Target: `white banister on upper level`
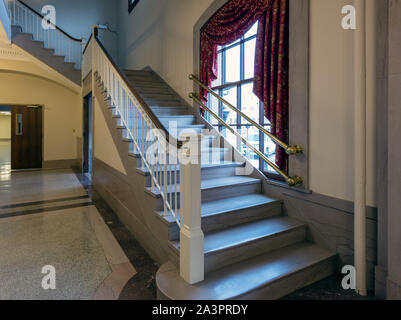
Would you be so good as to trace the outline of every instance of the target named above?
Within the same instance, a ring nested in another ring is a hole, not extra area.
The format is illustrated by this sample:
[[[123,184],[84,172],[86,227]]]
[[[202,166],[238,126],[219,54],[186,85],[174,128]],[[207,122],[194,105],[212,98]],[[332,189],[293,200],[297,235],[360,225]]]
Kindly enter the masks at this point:
[[[45,48],[50,48],[55,50],[55,55],[61,56],[65,56],[65,62],[74,63],[76,69],[81,69],[82,49],[82,39],[77,39],[72,37],[44,17],[39,13],[20,0],[8,0],[8,11],[12,26],[20,27],[24,33],[32,34],[33,40],[38,41],[43,41]]]

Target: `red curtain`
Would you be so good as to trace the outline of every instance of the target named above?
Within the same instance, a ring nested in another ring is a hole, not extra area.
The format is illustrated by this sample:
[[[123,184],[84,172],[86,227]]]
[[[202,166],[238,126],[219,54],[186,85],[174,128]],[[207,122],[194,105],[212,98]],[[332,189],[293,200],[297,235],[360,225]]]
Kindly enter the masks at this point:
[[[288,0],[231,0],[217,12],[201,31],[200,80],[210,87],[212,83],[217,77],[218,68],[217,63],[218,52],[217,47],[229,44],[243,36],[255,22],[259,21],[256,45],[254,94],[264,103],[266,117],[271,123],[271,132],[284,142],[288,143],[288,31],[289,27],[288,18]],[[276,164],[282,169],[287,171],[287,157],[284,150],[278,147],[276,154]],[[201,96],[203,100],[207,102],[207,91],[202,89]]]

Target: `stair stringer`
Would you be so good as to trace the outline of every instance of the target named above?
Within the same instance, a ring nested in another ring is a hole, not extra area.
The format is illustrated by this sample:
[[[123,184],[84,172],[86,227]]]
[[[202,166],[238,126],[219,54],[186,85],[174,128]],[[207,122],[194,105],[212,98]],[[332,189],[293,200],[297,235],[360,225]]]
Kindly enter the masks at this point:
[[[120,157],[127,175],[125,175],[96,158],[93,159],[93,187],[106,201],[118,216],[121,222],[125,225],[151,257],[160,265],[170,260],[168,247],[169,239],[169,227],[156,213],[159,204],[157,199],[145,192],[145,177],[137,172],[137,166],[141,160],[129,154],[129,143],[125,141],[110,108],[109,100],[105,99],[103,87],[97,80],[94,95],[95,101],[99,106],[111,134],[112,138]]]
[[[12,26],[12,43],[31,56],[48,66],[55,71],[62,75],[67,79],[72,82],[76,85],[81,86],[81,70],[75,69],[72,63],[68,63],[64,61],[66,57],[60,56],[56,56],[54,53],[54,49],[45,48],[42,42],[33,40],[32,34],[27,33],[23,33],[21,27],[17,26]]]

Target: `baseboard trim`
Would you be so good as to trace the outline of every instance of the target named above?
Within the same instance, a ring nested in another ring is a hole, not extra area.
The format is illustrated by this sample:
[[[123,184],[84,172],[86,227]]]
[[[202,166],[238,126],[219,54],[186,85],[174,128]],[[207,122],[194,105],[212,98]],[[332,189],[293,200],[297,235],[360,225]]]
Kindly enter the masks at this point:
[[[401,285],[395,282],[390,279],[387,279],[387,299],[390,300],[401,300]]]
[[[344,212],[350,214],[354,214],[354,202],[337,198],[332,197],[316,193],[306,194],[300,195],[295,193],[291,193],[286,190],[282,193],[285,195],[296,199],[313,203],[321,206],[326,207]],[[375,207],[366,206],[366,218],[372,220],[377,221],[377,217],[378,209]]]
[[[11,142],[11,139],[0,139],[0,142]]]
[[[68,169],[79,166],[80,164],[78,159],[66,159],[64,160],[51,160],[43,161],[42,166],[43,169]]]
[[[387,271],[382,268],[381,266],[376,266],[375,269],[375,296],[381,299],[386,299],[387,297]]]

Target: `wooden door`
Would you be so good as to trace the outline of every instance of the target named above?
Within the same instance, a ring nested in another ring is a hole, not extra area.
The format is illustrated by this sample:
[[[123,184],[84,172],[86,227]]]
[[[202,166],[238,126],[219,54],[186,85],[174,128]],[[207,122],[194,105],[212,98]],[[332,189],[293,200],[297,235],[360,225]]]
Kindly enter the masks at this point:
[[[40,107],[12,106],[12,135],[11,157],[12,169],[23,169],[42,168],[42,108]]]

